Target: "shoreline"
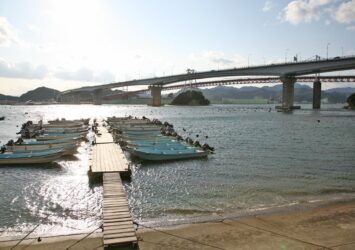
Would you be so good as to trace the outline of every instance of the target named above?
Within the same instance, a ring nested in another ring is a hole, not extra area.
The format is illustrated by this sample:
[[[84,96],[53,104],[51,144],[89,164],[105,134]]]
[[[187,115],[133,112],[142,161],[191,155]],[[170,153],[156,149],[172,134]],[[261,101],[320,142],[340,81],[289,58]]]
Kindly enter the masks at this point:
[[[317,249],[321,248],[344,249],[353,249],[355,245],[355,199],[344,201],[335,201],[325,204],[277,211],[273,210],[266,213],[232,217],[216,220],[193,222],[182,224],[159,227],[151,226],[139,227],[137,231],[140,249],[146,250],[161,249],[167,249],[168,246],[186,249],[237,249],[285,249]],[[71,249],[102,249],[102,232],[97,232],[90,234],[76,234],[41,237],[41,242],[37,242],[37,237],[31,237],[23,241],[20,246],[26,246],[26,249],[64,249],[72,245]],[[19,240],[0,238],[0,249],[9,249],[16,244]]]
[[[139,229],[137,235],[141,239],[140,246],[143,250],[164,249],[184,246],[184,249],[299,249],[355,249],[355,200],[336,202],[318,207],[307,208],[299,210],[284,211],[283,213],[274,213],[226,219],[222,221],[193,223],[181,225],[170,228]]]
[[[256,208],[247,210],[243,210],[230,212],[222,212],[220,213],[216,212],[204,215],[200,215],[182,218],[171,218],[171,220],[157,219],[155,220],[153,219],[145,221],[140,222],[150,227],[165,229],[174,229],[174,228],[186,225],[202,223],[217,222],[223,219],[241,219],[253,216],[262,216],[283,215],[288,214],[294,212],[305,212],[311,209],[319,209],[330,206],[337,205],[352,203],[355,203],[355,196],[351,197],[343,198],[336,198],[324,200],[314,200],[288,204],[265,207]]]

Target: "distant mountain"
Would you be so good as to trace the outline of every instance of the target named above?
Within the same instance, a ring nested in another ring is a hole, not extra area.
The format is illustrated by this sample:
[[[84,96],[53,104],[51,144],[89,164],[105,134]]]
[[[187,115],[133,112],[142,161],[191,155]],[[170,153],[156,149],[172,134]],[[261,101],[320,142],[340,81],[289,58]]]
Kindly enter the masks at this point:
[[[211,100],[232,99],[258,99],[277,100],[281,100],[282,96],[282,86],[283,85],[279,84],[274,86],[254,87],[249,86],[238,88],[226,86],[218,86],[214,88],[206,89],[201,90],[206,98]],[[355,92],[355,88],[336,88],[334,89],[330,89],[322,92],[322,99],[326,100],[330,103],[345,103],[347,98],[350,94]],[[313,96],[313,89],[309,86],[296,83],[295,86],[295,93],[294,98],[295,102],[312,102]]]
[[[326,90],[324,91],[330,93],[336,93],[334,92],[340,93],[349,94],[349,95],[353,93],[355,93],[355,88],[349,87],[346,87],[342,88],[334,88]]]
[[[60,93],[60,91],[53,89],[44,87],[40,87],[33,90],[27,92],[19,97],[19,101],[22,102],[30,101],[38,102],[47,101],[56,100]]]
[[[17,101],[18,99],[18,97],[6,95],[0,94],[0,100],[9,101]]]

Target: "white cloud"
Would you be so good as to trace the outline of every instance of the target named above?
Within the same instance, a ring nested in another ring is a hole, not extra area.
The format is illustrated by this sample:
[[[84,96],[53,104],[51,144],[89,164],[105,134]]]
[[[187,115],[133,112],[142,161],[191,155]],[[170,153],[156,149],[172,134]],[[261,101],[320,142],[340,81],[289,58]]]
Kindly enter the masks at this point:
[[[354,21],[355,21],[355,0],[350,0],[352,1],[348,1],[341,3],[335,13],[334,18],[334,19],[340,23],[344,23],[348,24]]]
[[[81,68],[75,71],[71,71],[61,70],[55,73],[54,72],[54,77],[64,80],[80,81],[87,82],[109,83],[110,83],[115,81],[115,77],[111,72],[107,71],[103,71],[97,74],[92,71],[91,69],[85,68]]]
[[[41,29],[37,26],[30,24],[27,25],[27,26],[29,30],[35,32],[39,32],[40,30]]]
[[[291,2],[290,2],[284,9],[281,15],[281,17],[283,20],[295,25],[296,25],[302,22],[307,22],[318,21],[323,13],[325,11],[323,7],[328,4],[335,0],[295,0]]]
[[[262,9],[263,12],[267,12],[271,10],[273,6],[273,5],[272,1],[268,0],[264,3],[264,5]]]
[[[247,60],[245,60],[242,56],[236,55],[227,55],[223,52],[219,51],[203,51],[205,52],[195,53],[191,54],[189,58],[190,63],[199,68],[204,69],[220,67],[236,67],[240,66],[245,65]]]
[[[0,17],[0,46],[2,46],[6,47],[14,43],[18,43],[17,34],[15,30],[7,20],[5,17]]]
[[[0,77],[14,78],[25,79],[42,79],[46,77],[48,73],[48,71],[47,67],[43,65],[35,66],[32,65],[28,62],[13,63],[9,63],[2,59],[0,59]]]

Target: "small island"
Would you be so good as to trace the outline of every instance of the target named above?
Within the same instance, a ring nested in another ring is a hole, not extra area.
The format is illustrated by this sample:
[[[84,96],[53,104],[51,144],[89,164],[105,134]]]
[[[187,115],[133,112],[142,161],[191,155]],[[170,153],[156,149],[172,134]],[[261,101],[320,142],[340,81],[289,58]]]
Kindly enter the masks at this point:
[[[171,105],[179,105],[192,106],[196,106],[209,105],[210,103],[210,101],[203,96],[202,92],[194,90],[189,90],[184,92],[183,92],[176,96],[171,103]]]

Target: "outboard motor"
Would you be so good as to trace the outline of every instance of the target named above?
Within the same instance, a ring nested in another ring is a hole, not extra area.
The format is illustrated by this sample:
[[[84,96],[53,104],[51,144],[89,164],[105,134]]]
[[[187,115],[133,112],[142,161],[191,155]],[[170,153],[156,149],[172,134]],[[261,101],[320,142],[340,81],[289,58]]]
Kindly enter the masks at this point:
[[[205,144],[202,145],[202,149],[204,150],[208,150],[212,152],[214,151],[214,147],[209,146],[206,142]]]
[[[9,146],[13,146],[14,145],[14,141],[12,139],[8,141],[6,145]]]
[[[21,136],[19,139],[18,137],[18,140],[14,143],[17,144],[22,144],[24,142]]]
[[[200,142],[196,140],[193,145],[196,147],[201,147],[201,146]]]

